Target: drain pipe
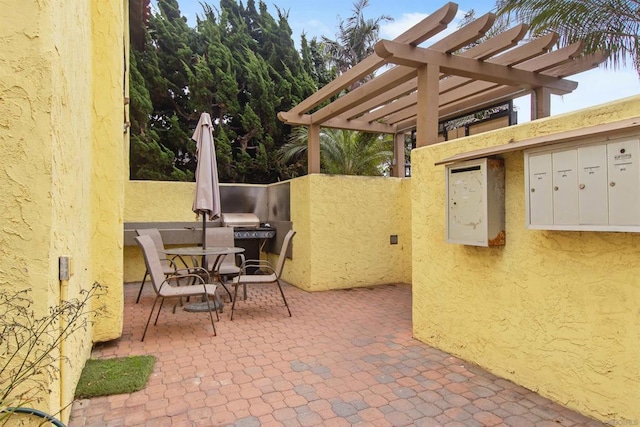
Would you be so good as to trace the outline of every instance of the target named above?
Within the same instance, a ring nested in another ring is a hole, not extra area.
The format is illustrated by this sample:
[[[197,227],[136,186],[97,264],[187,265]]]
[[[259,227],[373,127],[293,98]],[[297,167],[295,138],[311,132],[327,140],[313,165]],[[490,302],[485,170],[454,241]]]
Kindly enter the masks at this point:
[[[61,340],[59,346],[60,357],[58,361],[59,377],[58,381],[59,401],[58,416],[64,418],[63,413],[65,410],[66,394],[64,385],[64,381],[66,370],[64,359],[66,355],[66,340]],[[59,304],[62,304],[63,302],[68,300],[69,288],[69,282],[71,274],[71,256],[59,256],[59,277],[60,285]],[[61,318],[58,326],[60,335],[66,326],[64,318]],[[54,421],[50,420],[54,425],[58,426]]]

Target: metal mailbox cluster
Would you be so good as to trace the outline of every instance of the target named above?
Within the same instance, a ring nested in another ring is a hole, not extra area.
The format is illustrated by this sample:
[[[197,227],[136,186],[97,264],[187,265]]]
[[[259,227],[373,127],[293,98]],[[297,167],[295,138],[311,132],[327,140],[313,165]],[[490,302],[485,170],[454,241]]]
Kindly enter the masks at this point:
[[[640,140],[638,136],[610,140],[557,145],[552,148],[537,149],[525,151],[526,221],[527,228],[535,229],[601,231],[640,231]]]

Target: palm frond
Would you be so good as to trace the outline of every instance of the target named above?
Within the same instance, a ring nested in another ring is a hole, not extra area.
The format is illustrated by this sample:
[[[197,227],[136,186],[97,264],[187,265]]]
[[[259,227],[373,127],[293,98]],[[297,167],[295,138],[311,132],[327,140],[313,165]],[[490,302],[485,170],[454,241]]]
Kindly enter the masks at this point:
[[[529,23],[532,34],[537,35],[551,31],[557,32],[560,36],[559,45],[564,46],[579,41],[584,41],[586,54],[604,50],[609,52],[610,56],[606,64],[615,68],[631,62],[640,75],[640,2],[636,0],[498,0],[497,11],[500,16],[506,15],[518,21]]]

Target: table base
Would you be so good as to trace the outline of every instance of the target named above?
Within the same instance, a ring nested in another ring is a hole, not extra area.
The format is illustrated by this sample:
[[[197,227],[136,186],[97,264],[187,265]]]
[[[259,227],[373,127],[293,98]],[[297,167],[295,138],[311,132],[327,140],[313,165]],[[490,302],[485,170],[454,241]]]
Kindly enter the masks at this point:
[[[184,310],[188,312],[205,312],[209,311],[209,306],[210,305],[212,311],[215,310],[220,310],[221,313],[224,306],[224,303],[217,298],[213,300],[209,301],[209,305],[207,303],[206,301],[185,304]]]

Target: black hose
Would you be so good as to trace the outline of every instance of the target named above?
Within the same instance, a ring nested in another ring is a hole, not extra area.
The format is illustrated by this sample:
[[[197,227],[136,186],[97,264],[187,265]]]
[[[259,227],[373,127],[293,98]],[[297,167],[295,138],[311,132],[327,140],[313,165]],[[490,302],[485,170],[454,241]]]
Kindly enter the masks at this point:
[[[19,407],[8,407],[0,410],[0,412],[11,413],[21,413],[26,414],[33,415],[51,422],[54,426],[59,427],[67,427],[63,423],[56,418],[46,413],[36,409],[31,408]]]

